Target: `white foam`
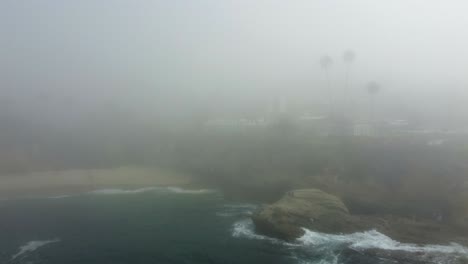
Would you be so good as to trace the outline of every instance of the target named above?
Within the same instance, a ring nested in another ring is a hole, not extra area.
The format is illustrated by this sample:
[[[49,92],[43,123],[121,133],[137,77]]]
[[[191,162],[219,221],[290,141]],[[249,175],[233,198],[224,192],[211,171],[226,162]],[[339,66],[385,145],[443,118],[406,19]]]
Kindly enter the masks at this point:
[[[52,196],[27,196],[15,198],[0,198],[0,202],[2,201],[19,200],[42,199],[61,199],[80,196],[87,195],[109,195],[132,194],[136,194],[155,191],[159,191],[175,193],[182,194],[203,194],[212,193],[218,191],[211,189],[185,189],[178,187],[164,187],[151,186],[135,189],[126,189],[110,188],[98,189],[82,193],[69,194],[65,194]]]
[[[216,190],[210,189],[185,189],[178,187],[167,187],[167,191],[168,190],[175,193],[186,194],[204,194],[216,192]]]
[[[102,189],[96,190],[89,192],[89,194],[106,195],[130,194],[135,194],[156,191],[168,191],[173,193],[184,194],[203,194],[215,192],[215,190],[207,189],[185,189],[178,187],[146,187],[142,188],[129,190],[125,189]]]
[[[396,250],[410,252],[440,253],[468,255],[468,248],[467,248],[455,243],[451,243],[450,245],[419,245],[407,243],[401,243],[392,239],[377,231],[373,230],[345,235],[338,235],[319,233],[304,229],[305,234],[297,240],[302,244],[309,246],[345,245],[354,249],[379,249],[395,251]]]
[[[128,194],[135,194],[153,191],[156,190],[160,189],[162,188],[154,187],[146,187],[142,188],[129,190],[121,189],[100,189],[89,192],[89,194],[100,195],[109,195]]]
[[[302,249],[305,245],[301,243],[289,243],[282,240],[262,235],[255,233],[254,223],[250,218],[246,219],[240,220],[234,223],[232,229],[232,236],[237,238],[241,238],[266,241],[270,243],[277,244],[288,247],[291,251],[291,258],[296,260],[296,263],[301,264],[339,264],[339,254],[336,254],[333,250],[329,248],[325,248],[325,252],[321,252],[318,257],[314,256],[313,257],[303,256],[299,256],[295,254],[300,251],[296,251]]]
[[[20,246],[18,253],[14,254],[11,258],[11,260],[13,260],[27,253],[32,252],[38,249],[39,248],[44,246],[48,244],[55,243],[60,241],[60,239],[56,238],[51,240],[33,241],[29,241],[29,242],[22,246]]]
[[[265,240],[275,244],[281,244],[285,246],[291,246],[289,247],[298,246],[300,245],[285,242],[285,241],[266,236],[257,234],[256,235],[253,221],[249,218],[245,219],[243,219],[235,222],[232,227],[232,236],[238,238],[254,239],[259,240]]]
[[[60,199],[72,197],[76,196],[77,195],[73,195],[69,194],[71,195],[61,195],[46,197],[49,199]]]
[[[309,257],[297,257],[298,263],[305,264],[335,264],[339,263],[339,250],[346,246],[360,252],[367,249],[379,249],[387,251],[403,251],[413,253],[421,254],[431,253],[440,255],[441,263],[446,263],[447,257],[468,257],[468,248],[458,244],[454,243],[447,245],[420,245],[408,243],[402,243],[394,240],[375,230],[373,230],[344,235],[337,235],[314,232],[304,228],[305,234],[296,240],[296,243],[288,243],[281,240],[261,235],[255,233],[254,225],[252,219],[244,219],[234,223],[232,229],[232,237],[270,241],[271,243],[280,244],[293,248],[313,249],[314,252],[320,255],[320,259],[313,258],[314,260],[306,259]]]
[[[235,237],[241,238],[256,239],[273,241],[277,241],[277,239],[276,239],[261,235],[255,233],[253,221],[249,219],[244,219],[234,223],[232,229],[232,236]]]

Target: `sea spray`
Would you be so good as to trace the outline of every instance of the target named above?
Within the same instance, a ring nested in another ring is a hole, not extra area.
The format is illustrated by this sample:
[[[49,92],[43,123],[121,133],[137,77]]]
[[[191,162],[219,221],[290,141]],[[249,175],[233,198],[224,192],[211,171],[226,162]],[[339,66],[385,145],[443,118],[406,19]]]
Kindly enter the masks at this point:
[[[243,219],[238,221],[237,221],[233,224],[232,229],[232,236],[238,238],[245,238],[250,239],[265,240],[275,244],[281,244],[285,246],[293,246],[291,247],[299,246],[298,244],[290,243],[286,242],[282,240],[262,235],[256,233],[253,221],[250,219]]]
[[[60,241],[60,239],[56,238],[55,239],[49,240],[44,240],[30,241],[26,243],[26,244],[19,247],[19,251],[11,257],[11,260],[14,260],[19,257],[24,255],[25,254],[32,252],[38,249],[39,248],[52,243],[56,243]]]
[[[304,228],[305,234],[296,240],[302,244],[307,246],[338,245],[345,245],[351,248],[359,250],[360,249],[380,249],[392,251],[421,252],[455,254],[468,255],[468,248],[467,248],[455,243],[451,243],[450,245],[419,245],[407,243],[402,243],[394,240],[375,230],[371,230],[363,232],[359,232],[345,235],[338,235],[315,232]]]
[[[384,256],[391,262],[398,263],[398,258],[404,258],[407,260],[416,260],[422,263],[445,263],[443,264],[458,263],[458,258],[468,257],[468,248],[462,246],[456,243],[452,243],[448,245],[420,245],[408,243],[402,243],[394,240],[375,230],[360,232],[349,234],[327,234],[304,229],[304,235],[292,243],[290,243],[256,233],[253,221],[247,218],[234,222],[232,226],[232,236],[238,238],[261,240],[275,244],[280,244],[291,249],[291,253],[298,263],[309,264],[335,264],[342,263],[340,254],[347,249],[358,254],[367,255],[373,253],[378,259],[380,254]]]

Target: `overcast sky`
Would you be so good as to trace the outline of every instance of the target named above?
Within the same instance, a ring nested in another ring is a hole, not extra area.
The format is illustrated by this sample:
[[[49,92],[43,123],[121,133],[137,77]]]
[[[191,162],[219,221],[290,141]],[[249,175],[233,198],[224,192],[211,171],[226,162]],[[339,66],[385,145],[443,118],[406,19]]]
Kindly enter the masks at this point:
[[[461,0],[352,0],[290,0],[286,1],[222,0],[102,0],[40,0],[1,0],[0,5],[0,74],[1,96],[9,100],[11,107],[22,108],[34,113],[36,105],[48,102],[49,112],[66,116],[75,112],[94,111],[102,106],[115,105],[136,113],[144,113],[183,108],[192,105],[219,108],[235,105],[242,107],[259,100],[276,96],[290,96],[300,98],[321,98],[326,93],[325,77],[317,61],[326,53],[334,59],[331,72],[333,86],[338,90],[344,82],[344,66],[341,57],[344,50],[353,49],[358,56],[352,68],[352,89],[356,97],[364,95],[365,83],[374,80],[382,84],[382,97],[396,104],[409,104],[424,109],[434,105],[464,105],[468,97],[468,2]]]

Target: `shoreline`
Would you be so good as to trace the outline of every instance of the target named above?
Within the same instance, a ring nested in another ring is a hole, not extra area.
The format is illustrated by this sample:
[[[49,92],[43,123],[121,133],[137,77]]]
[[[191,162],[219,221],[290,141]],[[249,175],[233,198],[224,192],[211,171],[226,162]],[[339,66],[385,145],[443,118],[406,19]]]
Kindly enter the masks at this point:
[[[195,186],[193,178],[189,175],[159,168],[125,167],[120,168],[87,170],[72,170],[41,172],[34,172],[22,174],[10,175],[4,177],[0,177],[0,199],[16,199],[20,198],[49,197],[65,195],[75,195],[103,189],[121,189],[130,190],[148,187],[180,187],[189,188]]]

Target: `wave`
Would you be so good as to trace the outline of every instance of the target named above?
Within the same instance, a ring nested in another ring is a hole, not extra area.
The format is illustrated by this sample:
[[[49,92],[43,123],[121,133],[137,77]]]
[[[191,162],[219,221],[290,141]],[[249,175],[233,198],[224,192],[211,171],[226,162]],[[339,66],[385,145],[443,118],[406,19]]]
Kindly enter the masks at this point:
[[[30,241],[28,242],[24,245],[19,247],[19,251],[16,254],[12,255],[11,260],[15,260],[17,258],[26,254],[34,251],[41,247],[42,247],[48,244],[55,243],[59,242],[61,240],[57,238],[54,239],[50,240],[34,241]]]
[[[67,198],[78,197],[88,195],[118,195],[137,194],[156,191],[166,192],[178,194],[205,194],[218,192],[217,190],[211,189],[185,189],[178,187],[166,187],[154,186],[145,187],[136,189],[128,189],[110,188],[98,189],[86,192],[70,194],[65,194],[50,196],[27,196],[11,198],[0,198],[0,202],[15,201],[21,200],[44,199],[63,199]]]
[[[298,246],[298,245],[286,242],[282,240],[262,235],[256,233],[253,221],[249,218],[245,219],[243,219],[235,222],[232,227],[232,236],[238,238],[245,238],[250,239],[265,240],[275,244],[280,244],[286,246]]]
[[[357,250],[370,249],[380,249],[390,251],[404,251],[414,253],[433,253],[458,254],[468,256],[468,248],[456,243],[451,243],[448,245],[420,245],[408,243],[401,243],[375,230],[372,230],[343,235],[327,234],[304,229],[304,235],[297,239],[295,244],[285,242],[281,242],[286,245],[292,245],[318,248],[322,247],[327,248],[336,248],[344,246]],[[250,239],[258,239],[279,242],[279,240],[269,237],[261,235],[255,233],[254,225],[251,219],[244,219],[233,223],[232,234],[235,237],[242,237]]]
[[[148,192],[159,191],[175,193],[184,194],[203,194],[215,192],[215,190],[207,189],[185,189],[178,187],[165,187],[149,186],[151,187],[146,187],[135,189],[127,189],[111,188],[99,189],[80,194],[76,194],[62,195],[47,197],[45,198],[52,199],[59,199],[79,196],[84,195],[116,195],[137,194],[144,193]]]
[[[343,250],[347,248],[355,252],[360,256],[365,256],[375,250],[379,252],[385,252],[382,259],[378,254],[374,256],[377,263],[390,263],[386,261],[379,262],[384,258],[394,263],[398,263],[398,257],[404,257],[410,260],[417,260],[417,263],[458,263],[458,258],[468,257],[468,248],[462,246],[456,243],[452,243],[448,245],[419,245],[415,244],[398,242],[375,230],[342,235],[327,234],[304,229],[304,235],[292,243],[262,235],[256,233],[253,221],[250,219],[244,219],[234,223],[232,227],[232,236],[238,238],[262,240],[275,244],[285,246],[291,249],[291,258],[296,259],[298,264],[335,264],[344,263],[341,254]],[[410,255],[405,255],[399,252],[405,252]]]
[[[185,189],[178,187],[167,187],[167,190],[171,191],[169,192],[184,194],[203,194],[212,193],[216,192],[216,190],[210,189]]]
[[[168,191],[172,193],[185,194],[203,194],[215,192],[215,190],[207,189],[185,189],[178,187],[146,187],[142,188],[129,190],[127,189],[102,189],[96,190],[89,192],[89,194],[106,195],[129,194],[135,194],[156,191]]]
[[[373,230],[344,235],[338,235],[328,234],[311,231],[304,228],[305,234],[297,240],[300,243],[307,246],[317,246],[344,245],[356,250],[365,249],[380,249],[390,251],[403,251],[415,253],[439,253],[468,255],[468,248],[462,246],[456,243],[452,243],[449,245],[419,245],[408,243],[402,243],[394,240],[375,230]]]
[[[255,233],[253,221],[249,219],[244,219],[234,223],[232,229],[232,236],[235,237],[242,238],[255,239],[266,240],[270,241],[279,242],[279,240],[265,236],[261,235]]]
[[[143,187],[145,188],[133,189],[112,189],[114,188],[108,189],[100,189],[89,192],[88,193],[88,194],[101,195],[109,195],[128,194],[136,194],[140,193],[149,192],[162,189],[159,187]]]

